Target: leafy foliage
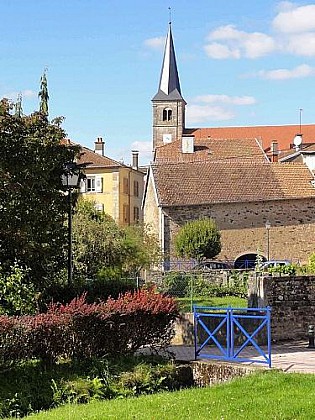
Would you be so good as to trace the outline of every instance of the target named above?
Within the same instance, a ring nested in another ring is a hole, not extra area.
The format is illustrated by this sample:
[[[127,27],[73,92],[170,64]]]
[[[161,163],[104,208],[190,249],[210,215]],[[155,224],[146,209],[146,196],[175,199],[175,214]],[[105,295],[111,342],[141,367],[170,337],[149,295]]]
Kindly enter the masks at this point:
[[[74,275],[77,279],[95,279],[99,271],[105,267],[115,267],[121,265],[121,255],[123,235],[121,231],[115,222],[110,216],[95,209],[93,202],[80,198],[77,203],[76,210],[73,217],[73,242],[74,264]]]
[[[36,304],[38,296],[35,292],[34,285],[29,282],[27,277],[28,271],[27,269],[20,268],[16,262],[11,268],[9,272],[5,273],[2,270],[0,265],[0,313],[4,313],[10,315],[28,314],[35,313],[37,308]]]
[[[8,101],[2,100],[0,106],[0,140],[1,144],[0,165],[0,258],[3,270],[9,272],[15,261],[22,267],[28,267],[30,278],[37,289],[42,290],[51,279],[54,273],[58,272],[65,264],[64,252],[67,241],[65,221],[67,213],[67,199],[62,190],[61,177],[65,163],[72,160],[78,149],[61,145],[61,140],[65,137],[65,133],[58,125],[48,122],[47,118],[41,113],[35,113],[29,116],[17,117],[10,114],[11,110]]]
[[[96,210],[92,201],[79,199],[73,219],[73,231],[75,276],[77,281],[88,279],[95,283],[97,279],[99,283],[103,280],[112,277],[113,283],[120,277],[136,276],[142,268],[148,267],[152,263],[156,262],[159,256],[159,250],[156,238],[152,235],[148,233],[143,225],[137,225],[120,228],[110,216]]]
[[[97,400],[103,400],[143,394],[149,394],[163,390],[175,390],[192,384],[184,377],[173,363],[160,358],[149,356],[137,356],[113,360],[93,359],[78,362],[64,361],[51,367],[43,366],[41,362],[37,361],[26,362],[12,368],[8,371],[0,373],[0,418],[9,417],[19,418],[35,412],[70,403],[85,403]]]
[[[6,365],[11,362],[34,358],[38,358],[48,364],[56,362],[59,357],[63,357],[75,359],[84,359],[97,356],[112,356],[131,354],[144,345],[155,347],[164,347],[168,345],[173,335],[172,322],[178,315],[176,303],[172,298],[161,295],[152,290],[141,290],[133,293],[129,292],[121,296],[116,300],[111,298],[104,302],[88,304],[82,296],[65,305],[51,304],[47,312],[33,316],[20,316],[16,317],[0,316],[0,364]]]
[[[181,257],[185,257],[197,259],[199,261],[206,258],[213,258],[219,254],[221,250],[221,246],[220,233],[213,219],[206,218],[186,223],[179,231],[175,239],[175,246],[177,254]]]

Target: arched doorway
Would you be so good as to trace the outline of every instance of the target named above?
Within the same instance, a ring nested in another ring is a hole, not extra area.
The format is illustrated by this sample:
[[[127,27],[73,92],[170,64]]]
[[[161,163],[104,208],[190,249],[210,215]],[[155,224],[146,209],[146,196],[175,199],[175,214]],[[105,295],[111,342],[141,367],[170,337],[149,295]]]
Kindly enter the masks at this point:
[[[237,269],[251,269],[255,268],[255,265],[258,258],[258,254],[256,253],[249,253],[239,256],[234,262],[234,268]],[[265,262],[266,258],[262,255],[259,256],[261,262]]]

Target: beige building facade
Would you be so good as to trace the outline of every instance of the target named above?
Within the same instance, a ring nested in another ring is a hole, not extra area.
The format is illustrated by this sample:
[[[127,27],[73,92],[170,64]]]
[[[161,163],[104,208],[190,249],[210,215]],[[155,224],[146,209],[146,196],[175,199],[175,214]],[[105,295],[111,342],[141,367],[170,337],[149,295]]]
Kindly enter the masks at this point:
[[[144,184],[144,173],[138,169],[138,154],[134,151],[133,153],[131,166],[126,165],[109,158],[104,155],[104,141],[99,137],[95,143],[95,151],[83,147],[78,163],[85,165],[85,179],[81,181],[80,192],[84,198],[94,202],[97,210],[103,211],[111,216],[121,226],[142,222],[143,218],[141,206]]]

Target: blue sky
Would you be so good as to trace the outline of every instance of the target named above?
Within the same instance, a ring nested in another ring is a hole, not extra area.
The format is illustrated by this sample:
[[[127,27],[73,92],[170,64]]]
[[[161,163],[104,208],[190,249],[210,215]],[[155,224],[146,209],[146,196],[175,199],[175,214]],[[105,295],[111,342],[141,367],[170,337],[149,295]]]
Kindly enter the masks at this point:
[[[131,160],[131,149],[140,150],[140,164],[148,163],[151,157],[152,115],[151,100],[157,91],[169,18],[169,6],[171,7],[172,27],[182,92],[187,104],[186,127],[297,124],[301,115],[302,123],[315,123],[315,3],[300,1],[294,2],[266,0],[251,1],[245,0],[199,1],[183,0],[124,0],[0,0],[1,29],[0,44],[0,97],[6,96],[15,101],[18,93],[22,91],[24,112],[28,114],[38,108],[38,93],[40,77],[46,67],[48,78],[50,117],[65,116],[64,127],[70,139],[91,148],[97,137],[102,136],[106,143],[106,155],[129,164]]]

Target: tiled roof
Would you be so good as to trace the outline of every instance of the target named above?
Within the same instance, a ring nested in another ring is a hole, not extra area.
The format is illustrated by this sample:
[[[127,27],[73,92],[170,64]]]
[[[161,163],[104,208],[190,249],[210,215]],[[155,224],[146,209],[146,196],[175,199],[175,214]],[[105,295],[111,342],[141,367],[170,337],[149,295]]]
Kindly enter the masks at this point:
[[[116,167],[121,167],[125,166],[125,165],[121,163],[102,155],[98,154],[91,150],[85,147],[82,147],[82,151],[78,161],[79,164],[85,164],[87,168],[100,167],[104,168],[109,167],[107,168]]]
[[[171,143],[166,144],[157,148],[155,154],[155,162],[182,162],[206,160],[215,160],[241,158],[245,159],[248,158],[263,161],[267,160],[266,156],[258,141],[253,138],[231,139],[219,138],[204,138],[196,137],[194,141],[194,153],[182,153],[182,149],[181,140],[177,140]]]
[[[315,190],[311,182],[314,178],[306,166],[298,163],[272,163],[244,160],[232,160],[221,162],[205,161],[182,163],[165,163],[152,165],[152,170],[159,201],[159,205],[166,206],[198,205],[203,204],[264,201],[290,199],[315,198]]]
[[[262,126],[230,127],[196,128],[198,129],[185,129],[185,134],[190,134],[195,136],[195,138],[204,138],[208,136],[215,138],[255,138],[262,143],[264,150],[269,149],[272,141],[276,140],[279,146],[279,150],[289,149],[293,142],[294,136],[302,131],[303,137],[303,143],[315,143],[315,124],[310,124],[301,126],[297,125]]]

